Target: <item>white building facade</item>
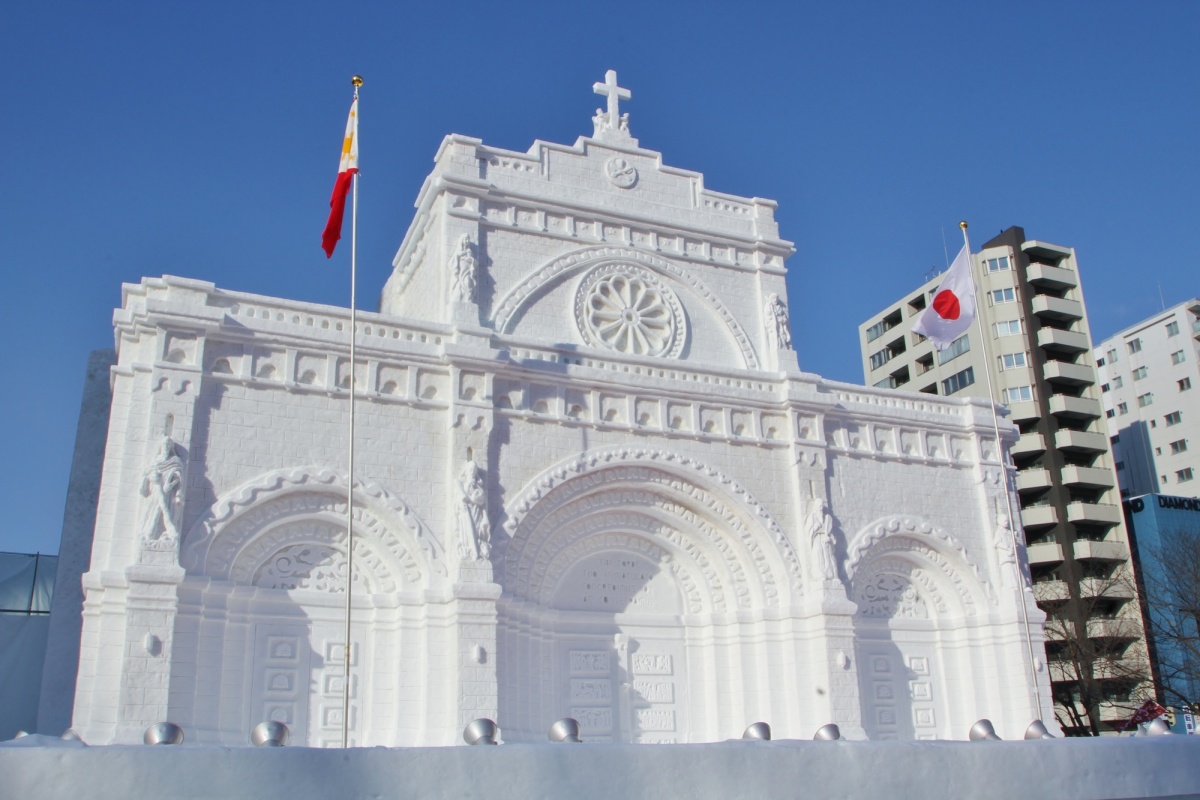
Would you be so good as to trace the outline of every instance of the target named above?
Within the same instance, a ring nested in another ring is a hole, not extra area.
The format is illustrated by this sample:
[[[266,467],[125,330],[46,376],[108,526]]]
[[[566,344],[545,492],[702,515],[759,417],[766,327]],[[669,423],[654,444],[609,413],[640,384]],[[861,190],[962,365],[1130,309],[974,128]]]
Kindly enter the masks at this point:
[[[118,359],[86,597],[73,723],[89,743],[138,741],[147,725],[170,718],[198,742],[243,744],[252,725],[270,718],[287,722],[297,743],[337,745],[345,723],[357,745],[450,745],[477,716],[496,719],[506,741],[543,741],[553,720],[574,716],[592,741],[699,742],[733,738],[756,719],[771,722],[777,737],[805,738],[830,721],[854,738],[960,738],[983,715],[1006,737],[1051,714],[1040,613],[1028,588],[1023,548],[1004,514],[1008,447],[1018,436],[1007,422],[997,443],[989,404],[831,383],[800,371],[790,341],[784,261],[794,249],[776,230],[773,201],[711,192],[700,174],[670,167],[631,136],[617,102],[627,96],[610,72],[593,134],[567,146],[536,142],[527,153],[500,150],[457,134],[444,139],[383,293],[381,312],[359,314],[355,368],[348,359],[349,314],[343,309],[225,291],[208,283],[168,276],[126,286],[116,320]],[[346,677],[347,415],[352,381],[357,405],[350,672]]]
[[[1096,355],[1104,393],[1104,401],[1122,495],[1126,497],[1155,493],[1200,498],[1200,299],[1192,298],[1113,335],[1097,346]]]

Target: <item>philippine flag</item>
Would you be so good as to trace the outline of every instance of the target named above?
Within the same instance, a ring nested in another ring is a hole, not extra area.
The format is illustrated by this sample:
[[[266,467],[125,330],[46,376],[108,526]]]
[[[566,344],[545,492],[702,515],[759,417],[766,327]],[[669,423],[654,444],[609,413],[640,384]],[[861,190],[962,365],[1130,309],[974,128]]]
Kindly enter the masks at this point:
[[[354,177],[358,170],[357,96],[355,97],[349,113],[339,166],[339,171],[330,202],[331,210],[322,238],[322,245],[327,257],[331,257],[335,247],[341,236],[346,199]]]
[[[925,336],[932,341],[937,350],[944,350],[956,339],[966,332],[975,318],[976,304],[968,247],[964,244],[937,290],[929,307],[925,309],[912,330]]]

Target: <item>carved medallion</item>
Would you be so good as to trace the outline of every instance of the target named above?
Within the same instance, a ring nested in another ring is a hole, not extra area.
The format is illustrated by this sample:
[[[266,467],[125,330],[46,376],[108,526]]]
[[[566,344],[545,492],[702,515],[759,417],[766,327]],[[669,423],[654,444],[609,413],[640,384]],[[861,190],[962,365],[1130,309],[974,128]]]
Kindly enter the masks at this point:
[[[623,157],[612,157],[605,162],[604,171],[610,183],[619,188],[626,189],[632,188],[638,180],[638,170]]]
[[[596,268],[584,277],[577,292],[575,306],[577,324],[581,335],[587,344],[633,355],[677,357],[682,349],[685,336],[685,324],[682,308],[674,293],[655,275],[631,264],[617,263]]]

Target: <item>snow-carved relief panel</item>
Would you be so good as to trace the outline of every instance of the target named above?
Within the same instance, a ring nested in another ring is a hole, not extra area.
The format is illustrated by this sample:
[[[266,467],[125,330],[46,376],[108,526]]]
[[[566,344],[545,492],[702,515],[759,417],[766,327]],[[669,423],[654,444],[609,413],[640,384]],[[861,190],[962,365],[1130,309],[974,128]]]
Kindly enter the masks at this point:
[[[576,293],[575,316],[579,333],[587,344],[633,355],[678,357],[686,339],[686,323],[682,308],[674,292],[662,281],[646,270],[628,263],[613,263],[595,268],[583,278]]]

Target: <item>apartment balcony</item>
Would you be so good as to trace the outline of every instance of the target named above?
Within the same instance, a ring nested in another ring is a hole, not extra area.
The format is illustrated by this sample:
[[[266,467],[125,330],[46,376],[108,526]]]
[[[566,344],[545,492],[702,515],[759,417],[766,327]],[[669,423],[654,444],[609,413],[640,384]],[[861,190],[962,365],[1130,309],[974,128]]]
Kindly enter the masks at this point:
[[[1045,379],[1054,384],[1074,387],[1094,384],[1096,380],[1095,370],[1089,365],[1083,365],[1057,361],[1047,361],[1044,366],[1043,373]]]
[[[1194,338],[1200,340],[1200,320],[1192,322],[1192,330]]]
[[[1063,580],[1051,580],[1047,581],[1035,582],[1032,586],[1035,599],[1038,603],[1057,603],[1066,601],[1070,598],[1068,586]]]
[[[1046,490],[1052,487],[1052,479],[1048,470],[1041,468],[1034,468],[1018,471],[1016,478],[1016,487],[1019,493],[1032,493]]]
[[[1051,413],[1057,417],[1071,419],[1083,419],[1087,420],[1099,418],[1102,414],[1102,408],[1099,401],[1091,398],[1083,397],[1073,397],[1065,395],[1052,395],[1049,399],[1049,408]]]
[[[1094,618],[1087,621],[1087,638],[1092,639],[1131,640],[1140,638],[1141,630],[1134,619]]]
[[[1049,505],[1033,506],[1022,509],[1020,513],[1023,526],[1027,531],[1034,531],[1044,529],[1058,524],[1059,520],[1057,508]]]
[[[1055,445],[1060,450],[1084,453],[1103,453],[1109,449],[1109,438],[1103,433],[1068,430],[1064,429],[1055,433]]]
[[[1012,446],[1010,451],[1013,456],[1035,455],[1046,451],[1046,445],[1044,435],[1037,433],[1028,433],[1020,436],[1017,442]]]
[[[1082,304],[1078,301],[1045,295],[1035,295],[1032,300],[1032,310],[1035,315],[1043,318],[1061,321],[1072,321],[1082,319],[1084,316]]]
[[[1064,485],[1082,488],[1099,489],[1112,488],[1115,484],[1112,472],[1107,469],[1076,466],[1065,466],[1061,472],[1061,480]]]
[[[1009,420],[1015,423],[1024,422],[1038,419],[1042,416],[1040,410],[1035,402],[1031,401],[1021,401],[1007,405],[1010,411]]]
[[[1118,728],[1131,718],[1136,711],[1139,704],[1130,701],[1122,702],[1110,702],[1102,702],[1099,707],[1099,714],[1101,722],[1112,724]]]
[[[1046,641],[1051,642],[1063,641],[1073,637],[1068,635],[1068,632],[1061,622],[1057,624],[1048,624],[1044,629],[1044,636]]]
[[[1078,286],[1078,279],[1076,273],[1072,270],[1052,266],[1044,264],[1032,263],[1026,271],[1026,277],[1028,281],[1036,286],[1057,290]]]
[[[1093,664],[1093,676],[1099,680],[1108,680],[1117,679],[1128,680],[1132,677],[1139,676],[1144,680],[1150,676],[1146,675],[1147,666],[1135,659],[1107,659],[1098,661]],[[1138,639],[1138,633],[1131,638]]]
[[[1058,564],[1064,562],[1064,553],[1062,545],[1056,542],[1045,542],[1027,546],[1027,552],[1028,560],[1031,566]]]
[[[1101,598],[1112,600],[1131,600],[1136,594],[1131,580],[1119,578],[1085,578],[1080,581],[1080,593],[1081,597],[1090,599]]]
[[[1037,344],[1048,351],[1072,354],[1084,352],[1091,349],[1089,338],[1086,334],[1073,331],[1069,331],[1052,328],[1041,328],[1037,333]]]
[[[1123,562],[1128,559],[1129,552],[1125,543],[1117,541],[1097,541],[1080,539],[1074,542],[1073,547],[1074,556],[1077,561],[1089,561],[1087,560]]]
[[[1101,525],[1118,525],[1122,518],[1121,508],[1117,505],[1094,503],[1074,502],[1067,505],[1067,521],[1074,523],[1087,523]]]

